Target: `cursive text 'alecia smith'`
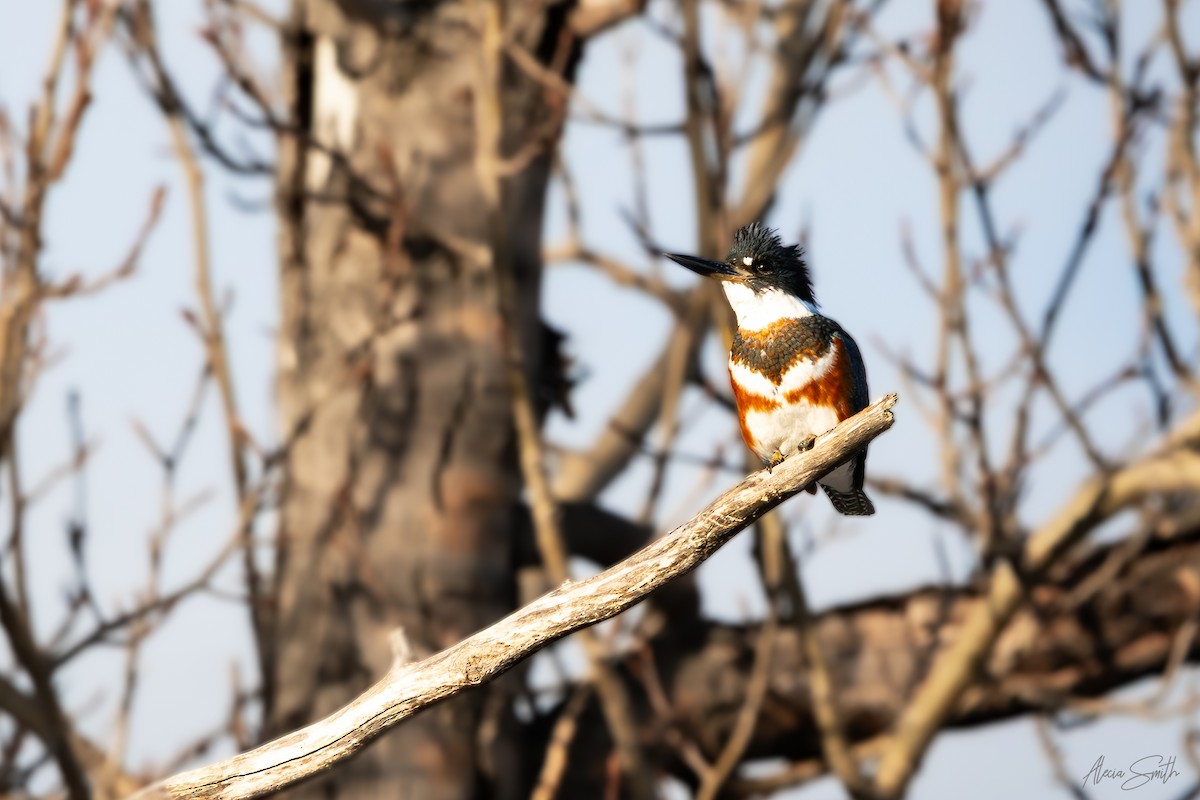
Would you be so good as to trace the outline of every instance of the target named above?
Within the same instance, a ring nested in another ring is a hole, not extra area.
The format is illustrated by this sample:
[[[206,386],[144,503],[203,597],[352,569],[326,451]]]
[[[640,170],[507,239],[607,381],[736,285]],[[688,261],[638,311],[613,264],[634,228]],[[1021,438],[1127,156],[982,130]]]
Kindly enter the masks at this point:
[[[1093,785],[1098,785],[1104,780],[1121,780],[1120,789],[1125,790],[1137,789],[1152,781],[1161,781],[1164,785],[1172,778],[1182,774],[1175,770],[1176,756],[1165,758],[1160,755],[1152,755],[1140,758],[1130,764],[1127,769],[1109,768],[1104,767],[1104,758],[1102,754],[1083,778],[1083,784],[1086,788],[1090,780]]]

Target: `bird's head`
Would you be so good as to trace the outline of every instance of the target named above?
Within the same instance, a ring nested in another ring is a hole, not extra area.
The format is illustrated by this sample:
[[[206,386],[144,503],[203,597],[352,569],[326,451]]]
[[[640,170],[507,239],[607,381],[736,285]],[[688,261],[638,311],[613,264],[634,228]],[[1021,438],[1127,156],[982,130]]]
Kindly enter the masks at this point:
[[[693,256],[674,254],[664,254],[670,259],[705,277],[710,277],[723,282],[738,282],[757,293],[774,289],[784,291],[799,298],[812,306],[816,305],[809,273],[799,245],[784,245],[776,231],[757,222],[737,229],[725,261],[714,261]]]

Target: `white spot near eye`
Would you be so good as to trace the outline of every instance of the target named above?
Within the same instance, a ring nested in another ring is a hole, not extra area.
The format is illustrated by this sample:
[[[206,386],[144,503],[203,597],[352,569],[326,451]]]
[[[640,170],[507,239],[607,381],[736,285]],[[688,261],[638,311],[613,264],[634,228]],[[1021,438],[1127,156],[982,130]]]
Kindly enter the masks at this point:
[[[743,257],[743,264],[748,267],[754,263],[754,259],[749,256]]]

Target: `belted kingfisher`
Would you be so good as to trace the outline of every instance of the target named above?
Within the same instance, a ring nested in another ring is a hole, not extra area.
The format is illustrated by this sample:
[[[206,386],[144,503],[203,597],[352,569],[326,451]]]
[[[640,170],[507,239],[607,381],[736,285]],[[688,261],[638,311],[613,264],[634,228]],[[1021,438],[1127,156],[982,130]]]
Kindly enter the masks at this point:
[[[808,270],[798,245],[784,245],[776,231],[756,223],[738,229],[724,263],[685,255],[665,254],[668,258],[701,275],[718,280],[738,320],[728,364],[742,435],[749,448],[772,468],[792,453],[810,447],[813,439],[867,406],[869,402],[865,368],[857,343],[836,322],[818,313]],[[873,515],[874,506],[863,490],[866,448],[818,480],[836,510],[845,515]]]

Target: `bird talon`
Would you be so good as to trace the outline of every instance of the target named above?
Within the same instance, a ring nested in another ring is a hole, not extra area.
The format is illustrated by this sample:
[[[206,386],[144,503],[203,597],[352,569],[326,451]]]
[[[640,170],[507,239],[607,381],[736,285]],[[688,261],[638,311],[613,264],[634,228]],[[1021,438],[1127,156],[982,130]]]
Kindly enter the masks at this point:
[[[767,468],[770,473],[776,466],[777,466],[784,461],[785,458],[778,449],[770,457]]]

